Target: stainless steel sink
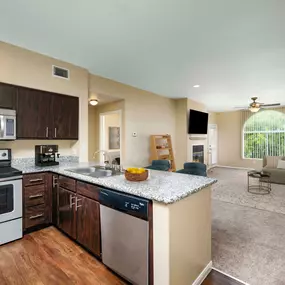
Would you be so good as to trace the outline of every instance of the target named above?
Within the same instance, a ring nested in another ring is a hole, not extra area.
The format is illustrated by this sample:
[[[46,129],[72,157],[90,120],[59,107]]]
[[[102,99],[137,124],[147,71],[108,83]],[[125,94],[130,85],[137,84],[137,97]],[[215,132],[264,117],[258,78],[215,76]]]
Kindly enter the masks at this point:
[[[77,168],[71,169],[67,169],[67,171],[69,171],[80,174],[88,174],[93,173],[97,170],[96,169],[95,167],[85,167],[87,168],[83,167],[85,168]]]
[[[68,171],[80,174],[97,178],[104,177],[108,177],[121,174],[119,171],[115,171],[114,169],[109,169],[102,166],[94,166],[90,167],[85,167],[69,169],[66,169],[66,171]]]

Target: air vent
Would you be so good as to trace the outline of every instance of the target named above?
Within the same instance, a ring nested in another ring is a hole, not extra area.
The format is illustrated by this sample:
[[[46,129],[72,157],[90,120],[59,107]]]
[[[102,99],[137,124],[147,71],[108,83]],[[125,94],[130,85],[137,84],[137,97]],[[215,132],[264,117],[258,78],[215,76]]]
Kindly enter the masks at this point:
[[[61,67],[55,66],[53,64],[52,68],[52,72],[53,76],[62,78],[67,79],[69,79],[69,70]]]

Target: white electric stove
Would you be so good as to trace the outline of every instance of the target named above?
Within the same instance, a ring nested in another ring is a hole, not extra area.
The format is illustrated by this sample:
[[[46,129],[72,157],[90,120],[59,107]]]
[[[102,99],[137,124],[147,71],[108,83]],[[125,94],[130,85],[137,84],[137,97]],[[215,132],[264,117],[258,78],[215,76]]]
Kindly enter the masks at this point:
[[[11,149],[0,149],[0,245],[22,238],[23,233],[22,220],[22,172],[16,169],[11,167]]]

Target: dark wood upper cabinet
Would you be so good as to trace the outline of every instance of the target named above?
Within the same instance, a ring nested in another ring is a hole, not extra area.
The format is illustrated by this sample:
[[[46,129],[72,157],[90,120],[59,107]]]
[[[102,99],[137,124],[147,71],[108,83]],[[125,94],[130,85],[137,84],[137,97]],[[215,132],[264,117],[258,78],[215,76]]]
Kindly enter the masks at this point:
[[[77,194],[77,241],[90,250],[90,251],[100,257],[101,252],[100,241],[100,207],[98,202]]]
[[[48,139],[51,131],[50,116],[50,95],[45,92],[32,89],[24,88],[18,88],[17,109],[16,107],[17,115],[17,138],[24,139],[31,139],[35,138],[40,139]]]
[[[79,124],[79,98],[77,97],[63,95],[21,87],[15,87],[16,92],[15,97],[17,102],[16,106],[17,116],[17,138],[22,139],[70,139],[78,140]],[[12,105],[12,100],[9,104],[7,94],[13,93],[5,90],[7,97],[1,96],[1,90],[5,88],[0,86],[0,105],[3,100],[3,107]]]
[[[52,130],[51,134],[53,139],[78,139],[78,135],[79,113],[79,97],[66,96],[62,95],[54,94],[51,101],[51,114],[53,119]]]
[[[76,194],[72,192],[61,187],[59,187],[58,190],[58,227],[64,231],[64,232],[70,236],[75,239],[76,237],[76,215],[75,208]]]
[[[0,108],[3,108],[16,109],[16,104],[17,88],[16,86],[0,83]]]

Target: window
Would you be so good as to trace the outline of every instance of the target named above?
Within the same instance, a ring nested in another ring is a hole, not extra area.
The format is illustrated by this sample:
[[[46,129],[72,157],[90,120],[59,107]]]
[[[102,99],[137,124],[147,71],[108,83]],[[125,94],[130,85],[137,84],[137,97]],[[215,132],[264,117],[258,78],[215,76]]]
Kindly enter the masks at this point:
[[[243,132],[243,158],[261,159],[265,156],[285,156],[285,114],[281,112],[272,110],[262,110],[257,113],[249,117],[246,121],[244,125]]]

